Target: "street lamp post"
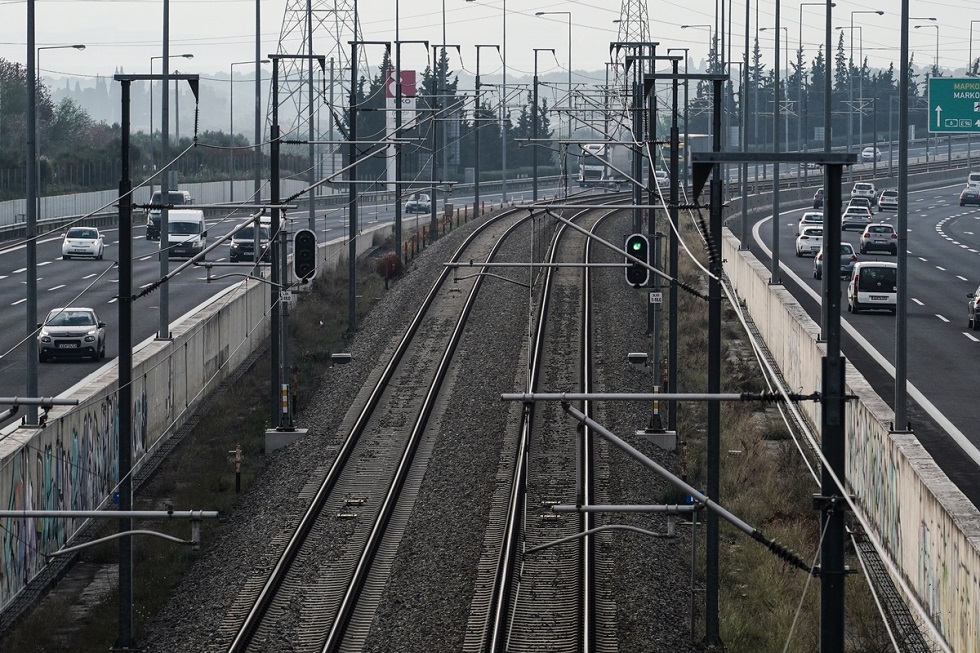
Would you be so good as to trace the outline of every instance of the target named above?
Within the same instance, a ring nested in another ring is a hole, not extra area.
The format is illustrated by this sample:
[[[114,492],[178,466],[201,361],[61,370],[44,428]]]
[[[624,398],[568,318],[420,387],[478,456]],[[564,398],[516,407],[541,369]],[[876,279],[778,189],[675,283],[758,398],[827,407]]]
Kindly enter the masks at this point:
[[[536,202],[538,198],[538,155],[539,145],[537,141],[538,135],[538,127],[540,116],[540,112],[538,104],[538,56],[539,52],[544,51],[551,52],[554,56],[555,50],[552,48],[533,48],[534,58],[533,90],[532,113],[532,166],[533,170],[532,191],[532,200]]]
[[[234,85],[233,72],[234,65],[255,64],[252,60],[244,61],[234,62],[230,64],[229,84],[229,104],[230,108],[229,113],[230,117],[229,126],[229,180],[230,184],[229,191],[229,202],[234,202],[234,175],[235,171],[234,160],[234,139],[233,116],[234,111],[233,96]],[[270,63],[268,59],[261,59],[258,64]]]
[[[36,48],[37,86],[40,87],[40,73],[41,69],[40,62],[40,51],[51,49],[65,49],[70,48],[78,50],[85,50],[87,45],[81,44],[72,44],[74,45],[41,46]],[[35,139],[37,151],[35,155],[35,163],[37,170],[37,201],[40,202],[42,186],[42,180],[40,172],[40,139],[36,124],[34,125],[35,133]]]
[[[507,97],[507,67],[506,54],[507,50],[506,41],[506,0],[502,0],[502,73],[500,114],[501,118],[501,182],[502,204],[507,203],[507,177],[506,173],[507,157],[507,146],[505,137],[507,133],[505,121],[510,119],[506,109]],[[468,2],[473,2],[476,0],[465,0]]]
[[[480,133],[483,127],[480,123],[481,107],[480,97],[481,93],[480,58],[480,49],[486,47],[491,47],[496,48],[499,55],[500,47],[496,45],[479,44],[475,46],[476,48],[476,77],[475,100],[476,106],[474,115],[475,161],[474,188],[474,215],[480,215]]]
[[[980,23],[980,20],[971,20],[970,23],[968,52],[968,64],[967,66],[966,75],[971,77],[975,76],[974,69],[974,63],[972,51],[973,37],[973,25],[976,23]],[[969,167],[972,159],[972,133],[967,133],[967,161]]]
[[[686,164],[689,145],[689,123],[688,119],[689,101],[689,81],[687,77],[688,71],[689,48],[667,48],[667,53],[683,51],[685,59],[684,99],[684,148],[685,153],[684,178],[684,182],[685,188],[689,186],[689,166]],[[744,95],[742,100],[744,103]],[[742,108],[744,112],[744,105]]]
[[[40,174],[38,151],[37,105],[39,82],[39,50],[70,47],[83,50],[85,45],[53,46],[35,47],[34,32],[34,1],[28,3],[27,14],[27,99],[27,158],[25,224],[26,230],[26,346],[26,397],[38,397],[38,349],[35,334],[37,322],[37,240],[36,235],[39,206]],[[37,406],[29,406],[24,422],[35,426],[38,422]]]
[[[939,57],[940,40],[939,39],[939,24],[930,24],[926,25],[917,25],[913,26],[917,29],[922,28],[936,28],[936,44],[934,66],[934,75],[938,73]],[[972,20],[971,22],[971,29],[972,27]]]
[[[567,16],[568,26],[568,38],[567,36],[568,47],[567,54],[568,78],[567,82],[568,86],[568,112],[565,117],[566,125],[566,140],[570,142],[572,133],[572,100],[573,96],[572,79],[572,13],[569,11],[540,11],[535,13],[536,16],[551,15],[563,15]],[[564,148],[562,148],[563,158],[566,162],[564,173],[565,173],[565,187],[567,196],[567,149],[569,145],[567,142]]]
[[[710,24],[688,24],[684,25],[681,25],[681,29],[707,29],[709,34],[709,52],[712,56],[712,60],[708,63],[714,71],[715,67],[715,60],[718,56],[717,47],[717,37],[714,31],[714,26]]]
[[[786,93],[788,101],[788,88],[787,84],[789,79],[788,34],[788,26],[780,26],[779,29],[783,30],[784,39],[784,69],[783,92]],[[781,112],[784,116],[784,134],[788,145],[789,140],[788,123],[788,111],[784,112],[780,106],[780,97],[774,97],[774,121]],[[772,28],[762,27],[758,31],[766,31]],[[778,175],[773,176],[778,178]]]
[[[925,25],[915,25],[914,29],[925,28],[936,28],[936,49],[933,72],[933,76],[935,77],[939,75],[938,63],[939,63],[939,24],[927,24]],[[933,147],[935,161],[939,159],[938,150],[938,133],[934,138],[934,149]],[[926,160],[928,164],[928,142],[929,136],[927,131],[926,140],[927,145],[926,150]],[[928,81],[927,83],[927,90],[928,88]]]
[[[851,69],[853,74],[854,67],[853,54],[853,44],[854,16],[857,14],[876,14],[881,17],[885,12],[881,10],[858,10],[850,12],[850,36],[851,40],[850,51]],[[848,152],[850,151],[853,134],[852,124],[853,114],[853,79],[852,76],[848,84],[849,96],[849,102],[848,121],[849,125],[848,146]],[[859,64],[861,73],[859,78],[862,98],[860,100],[863,104],[863,32],[858,25],[859,41],[859,55],[861,59]],[[859,115],[859,128],[861,132],[861,139],[863,144],[863,110]]]
[[[968,55],[967,76],[974,76],[973,69],[974,62],[972,53],[973,35],[973,25],[976,23],[980,23],[980,20],[970,20],[969,38]]]
[[[803,151],[807,150],[807,139],[803,138],[803,127],[802,122],[803,114],[802,110],[803,100],[803,85],[801,78],[801,83],[798,89],[798,101],[797,105],[798,109],[798,150]],[[818,6],[824,8],[827,6],[825,2],[804,2],[800,4],[799,33],[798,69],[802,71],[803,65],[802,31],[803,25],[803,7],[808,6]],[[804,165],[804,180],[806,180],[807,170]],[[832,8],[836,7],[836,3],[831,2],[830,7]]]
[[[155,155],[153,140],[154,123],[153,118],[153,80],[151,79],[149,83],[150,87],[149,99],[150,109],[149,115],[150,121],[149,138],[150,160],[152,172],[156,172]],[[153,61],[165,58],[162,56],[152,56],[150,59],[150,75],[153,76]],[[188,59],[192,59],[194,55],[190,53],[179,54],[174,56]],[[155,183],[151,180],[151,194]]]

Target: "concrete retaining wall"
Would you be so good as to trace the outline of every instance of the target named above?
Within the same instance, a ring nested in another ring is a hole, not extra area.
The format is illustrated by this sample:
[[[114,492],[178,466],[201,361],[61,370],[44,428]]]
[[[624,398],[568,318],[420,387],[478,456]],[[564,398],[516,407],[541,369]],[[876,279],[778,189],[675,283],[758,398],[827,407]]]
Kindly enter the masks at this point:
[[[191,416],[201,401],[266,341],[270,331],[270,286],[264,283],[248,279],[225,290],[172,323],[170,341],[145,340],[133,349],[133,466],[135,470]],[[0,503],[6,510],[96,510],[110,505],[118,476],[118,435],[126,430],[119,424],[117,362],[111,362],[60,396],[79,400],[79,406],[55,408],[48,413],[46,425],[40,429],[17,428],[16,423],[0,432]],[[54,519],[7,518],[0,520],[0,546],[4,555],[0,564],[0,611],[44,568],[45,556],[69,544],[84,524],[84,519]],[[319,266],[333,269],[347,265],[349,244],[340,239],[319,246]],[[357,256],[366,253],[376,241],[392,234],[391,223],[362,234],[356,241]]]
[[[977,617],[980,604],[980,513],[947,477],[912,435],[889,433],[889,424],[894,421],[894,413],[855,369],[847,367],[846,391],[861,398],[846,404],[846,477],[848,486],[904,580],[919,599],[939,633],[955,653],[980,652],[980,621]],[[769,286],[770,271],[748,251],[740,251],[737,237],[727,231],[722,250],[726,273],[762,335],[790,387],[805,392],[820,391],[821,359],[826,354],[824,345],[818,342],[819,328],[782,286]],[[804,401],[801,408],[814,425],[820,426],[819,404]]]

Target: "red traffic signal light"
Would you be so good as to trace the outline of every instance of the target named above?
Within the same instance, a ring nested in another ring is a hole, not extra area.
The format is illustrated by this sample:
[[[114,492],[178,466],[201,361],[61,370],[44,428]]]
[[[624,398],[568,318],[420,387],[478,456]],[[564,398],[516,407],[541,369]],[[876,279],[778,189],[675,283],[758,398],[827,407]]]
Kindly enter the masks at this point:
[[[625,249],[628,255],[643,262],[644,266],[630,258],[626,259],[626,267],[625,274],[627,283],[635,287],[643,287],[649,283],[650,275],[649,269],[645,265],[650,265],[650,242],[645,234],[632,234],[626,238]]]
[[[294,274],[301,282],[305,282],[315,277],[317,257],[317,243],[315,233],[307,228],[295,232],[293,244],[293,262]]]

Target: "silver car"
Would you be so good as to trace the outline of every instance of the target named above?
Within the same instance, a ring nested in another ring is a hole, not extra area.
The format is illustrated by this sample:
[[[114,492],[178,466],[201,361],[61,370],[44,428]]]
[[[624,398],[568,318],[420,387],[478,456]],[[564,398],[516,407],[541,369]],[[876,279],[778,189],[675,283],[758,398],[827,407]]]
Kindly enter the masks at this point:
[[[843,214],[841,220],[841,231],[851,228],[857,228],[863,231],[864,228],[873,222],[873,217],[870,210],[863,207],[851,206],[846,209]]]
[[[404,213],[409,214],[425,214],[431,212],[431,206],[430,195],[421,193],[411,195],[404,205]]]
[[[858,257],[850,243],[842,242],[840,245],[840,272],[842,277],[849,279],[853,271],[854,265],[858,260]],[[818,280],[822,279],[823,273],[823,255],[824,251],[822,247],[814,258],[813,278]]]
[[[43,363],[53,358],[90,358],[97,361],[105,357],[106,345],[105,323],[100,320],[93,309],[80,307],[56,308],[49,312],[42,323],[38,324],[39,330],[37,336],[39,362]]]
[[[898,207],[898,190],[883,190],[880,195],[878,201],[878,211],[891,210],[897,211]]]

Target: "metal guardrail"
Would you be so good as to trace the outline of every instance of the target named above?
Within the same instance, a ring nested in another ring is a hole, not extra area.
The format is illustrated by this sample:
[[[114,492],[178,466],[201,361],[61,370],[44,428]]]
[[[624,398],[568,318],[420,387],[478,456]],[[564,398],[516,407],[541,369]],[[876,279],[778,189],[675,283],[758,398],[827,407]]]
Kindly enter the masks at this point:
[[[75,210],[58,217],[39,218],[37,222],[37,234],[58,232],[70,225],[102,227],[118,225],[118,210],[113,206],[109,211],[91,214]],[[212,182],[208,184],[181,185],[181,189],[190,187],[196,203],[224,203],[230,201],[223,195],[228,188],[228,182]],[[42,198],[42,200],[61,199],[59,205],[76,208],[87,203],[100,208],[119,196],[117,191],[102,191],[98,193],[84,193],[85,201],[74,201],[72,195],[59,198]],[[13,216],[15,220],[0,225],[0,241],[26,238],[26,225],[22,212]],[[341,206],[348,204],[348,194],[345,192],[314,196],[316,209]],[[398,195],[395,191],[379,190],[359,193],[359,201],[375,203],[392,203]],[[532,180],[528,178],[507,181],[508,191],[522,191],[531,188]],[[481,192],[500,192],[502,183],[496,182],[480,182]],[[143,210],[133,210],[133,225],[141,225],[146,221]],[[455,193],[472,193],[473,184],[455,184]],[[298,211],[308,208],[309,197],[299,197],[293,203],[299,206]],[[148,203],[150,190],[146,189],[145,197],[135,196],[135,204]],[[559,177],[540,177],[539,182],[557,181]],[[221,209],[212,209],[205,213],[219,214]],[[442,196],[447,202],[451,202],[452,194]],[[297,192],[306,187],[303,183],[292,192]],[[17,206],[23,209],[23,200],[17,200]],[[284,198],[290,193],[283,192]]]

